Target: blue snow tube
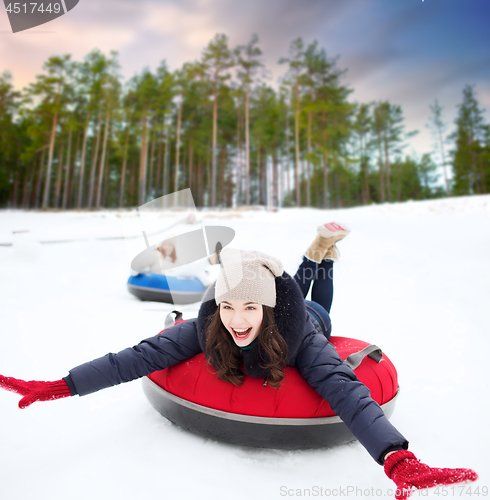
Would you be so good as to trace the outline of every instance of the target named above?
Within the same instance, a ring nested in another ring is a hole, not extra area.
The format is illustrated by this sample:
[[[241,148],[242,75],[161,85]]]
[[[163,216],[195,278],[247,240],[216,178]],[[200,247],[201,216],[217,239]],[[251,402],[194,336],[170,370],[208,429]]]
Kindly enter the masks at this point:
[[[198,302],[203,298],[206,288],[198,278],[191,276],[166,276],[161,274],[149,273],[147,274],[139,274],[128,279],[127,287],[129,292],[139,298],[140,300],[164,302],[174,304],[186,304]]]

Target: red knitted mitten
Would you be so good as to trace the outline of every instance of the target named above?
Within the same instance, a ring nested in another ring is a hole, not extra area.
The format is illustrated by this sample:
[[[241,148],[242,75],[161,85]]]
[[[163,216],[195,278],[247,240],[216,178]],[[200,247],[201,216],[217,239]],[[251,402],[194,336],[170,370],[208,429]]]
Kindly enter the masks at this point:
[[[60,380],[52,382],[36,381],[31,381],[27,382],[22,380],[0,375],[0,387],[7,390],[17,393],[24,396],[18,403],[19,408],[23,409],[37,401],[45,401],[63,398],[71,396],[71,393],[68,386],[64,380]]]
[[[420,462],[413,453],[405,450],[400,450],[390,455],[384,462],[384,469],[387,476],[394,481],[397,487],[397,491],[395,497],[398,500],[407,499],[413,490],[434,487],[438,485],[448,485],[457,483],[475,481],[478,477],[476,473],[470,469],[466,469],[432,468],[427,465]]]

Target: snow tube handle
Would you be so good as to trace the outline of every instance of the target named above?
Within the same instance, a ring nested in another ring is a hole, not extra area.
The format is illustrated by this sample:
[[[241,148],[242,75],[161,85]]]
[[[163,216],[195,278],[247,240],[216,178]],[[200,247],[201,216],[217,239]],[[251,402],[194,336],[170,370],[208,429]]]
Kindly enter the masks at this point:
[[[382,350],[378,346],[371,344],[360,351],[351,354],[345,359],[345,363],[354,371],[362,362],[366,355],[378,363],[382,360]]]
[[[174,325],[175,323],[183,320],[183,316],[182,312],[175,310],[174,310],[166,316],[165,323],[164,325],[166,329]],[[173,314],[175,314],[175,318],[174,319]]]

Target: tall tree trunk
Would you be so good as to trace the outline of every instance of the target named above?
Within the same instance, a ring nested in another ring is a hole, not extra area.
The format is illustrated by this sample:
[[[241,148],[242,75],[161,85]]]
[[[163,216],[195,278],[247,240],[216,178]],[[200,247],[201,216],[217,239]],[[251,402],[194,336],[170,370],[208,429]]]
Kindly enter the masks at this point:
[[[17,160],[16,171],[14,179],[14,185],[11,194],[11,200],[10,205],[12,208],[16,208],[17,206],[18,191],[20,180],[20,173],[17,167],[18,165],[18,158]]]
[[[165,148],[164,155],[163,180],[163,195],[169,194],[169,164],[170,142],[170,122],[165,124],[166,138]]]
[[[242,194],[244,195],[243,183],[244,177],[243,173],[242,156],[242,150],[240,142],[241,140],[240,134],[241,126],[240,106],[237,106],[237,116],[236,139],[236,146],[235,165],[234,174],[236,183],[235,196],[236,201],[236,205],[239,206],[243,204],[242,199]]]
[[[24,208],[24,204],[26,199],[29,187],[30,180],[32,177],[32,167],[29,169],[26,165],[23,170],[22,180],[20,186],[20,193],[19,208]]]
[[[89,127],[90,127],[90,118],[88,113],[87,118],[86,125],[84,131],[84,135],[83,139],[81,157],[80,161],[79,178],[79,184],[77,206],[79,210],[82,207],[83,199],[85,166],[85,162],[87,143]]]
[[[68,196],[68,187],[70,183],[71,157],[72,130],[70,129],[69,133],[68,142],[67,155],[65,173],[65,179],[63,192],[62,203],[62,208],[65,209],[67,208]]]
[[[99,109],[99,115],[97,129],[97,134],[95,140],[95,147],[92,151],[92,159],[90,175],[89,186],[89,196],[87,204],[88,208],[92,208],[95,191],[95,179],[96,175],[97,165],[98,152],[100,144],[100,138],[102,126],[102,102]],[[93,139],[92,142],[93,145]]]
[[[61,143],[58,161],[57,176],[55,190],[55,200],[54,204],[55,208],[59,208],[60,202],[61,187],[62,185],[63,171],[64,143],[62,140]]]
[[[176,143],[176,150],[175,165],[174,190],[176,193],[179,189],[179,184],[180,150],[181,123],[182,119],[182,101],[179,101],[177,116],[177,120]]]
[[[385,164],[386,184],[388,197],[388,201],[391,202],[392,201],[391,190],[391,171],[389,157],[388,145],[388,141],[386,137],[384,139],[384,144]]]
[[[21,170],[21,173],[19,181],[19,200],[16,202],[20,208],[22,208],[28,188],[32,170],[32,165],[30,169],[27,165],[24,165]],[[19,139],[17,139],[17,143],[16,148],[18,152],[22,146]],[[1,141],[1,134],[0,136],[0,143]],[[1,114],[1,109],[0,112]]]
[[[148,146],[148,116],[146,112],[145,112],[142,118],[141,146],[140,156],[139,177],[139,186],[138,201],[138,205],[143,205],[146,201],[145,197],[146,193],[146,182],[147,168]]]
[[[33,163],[30,169],[30,172],[28,176],[26,171],[26,182],[24,183],[21,203],[21,207],[25,209],[29,208],[28,206],[28,202],[30,194],[30,192],[32,189],[33,180],[35,171],[35,167]]]
[[[179,185],[181,189],[185,184],[185,180],[186,182],[185,176],[187,169],[186,167],[187,163],[187,149],[186,149],[184,141],[182,141],[182,157],[180,161],[180,163],[182,166],[181,172],[179,172]]]
[[[226,167],[227,163],[226,158],[226,148],[222,148],[220,152],[221,161],[217,165],[221,164],[223,166],[219,170],[218,188],[217,195],[220,194],[220,197],[217,196],[217,201],[216,199],[217,206],[223,205],[226,206],[226,183],[225,185]]]
[[[262,195],[263,197],[262,190],[262,173],[261,169],[260,150],[260,146],[261,145],[257,144],[257,179],[258,183],[257,196],[256,204],[260,205],[262,202]]]
[[[193,162],[193,136],[191,135],[189,139],[189,144],[188,165],[188,185],[192,192],[193,183],[192,182]]]
[[[480,153],[478,156],[478,164],[480,173],[481,181],[481,194],[486,194],[487,191],[486,186],[486,176],[485,171],[482,160],[482,156]]]
[[[147,196],[154,200],[153,189],[154,165],[154,159],[155,145],[157,141],[157,118],[158,117],[154,116],[151,121],[150,141],[150,145],[149,150],[150,150],[149,161],[149,168],[148,183]]]
[[[158,124],[158,148],[156,166],[156,178],[155,182],[156,190],[156,197],[158,197],[164,193],[159,192],[161,187],[160,183],[162,171],[163,149],[164,138],[164,134],[165,114],[162,117],[162,125]]]
[[[382,144],[380,134],[378,130],[377,132],[378,146],[378,151],[379,173],[379,182],[380,194],[381,202],[384,203],[385,201],[385,196],[384,177],[384,173],[382,157]]]
[[[401,163],[399,160],[397,163],[397,201],[400,202],[401,200]]]
[[[449,184],[447,172],[447,167],[445,158],[445,154],[442,136],[441,128],[439,127],[438,126],[438,131],[439,143],[441,152],[441,156],[443,167],[445,186],[446,191],[446,195],[449,197],[450,195]]]
[[[286,191],[290,200],[292,195],[291,190],[290,167],[290,136],[289,107],[287,111],[286,132],[286,153],[287,157],[286,170]],[[289,202],[287,206],[291,206],[291,202]]]
[[[307,141],[307,145],[308,159],[306,164],[307,166],[307,206],[310,207],[311,203],[311,163],[310,158],[312,147],[311,141],[312,127],[312,114],[310,110],[308,113],[308,122]],[[313,94],[312,97],[313,100]]]
[[[330,196],[328,182],[328,175],[329,171],[328,164],[328,160],[326,151],[323,151],[322,157],[323,159],[323,170],[324,192],[324,207],[326,208],[330,208]]]
[[[347,197],[346,203],[341,206],[349,205],[350,203],[351,198],[350,193],[350,185],[349,176],[347,175],[345,180]],[[347,160],[347,156],[345,159],[345,170],[347,171],[348,164]]]
[[[215,77],[213,93],[214,98],[213,103],[213,111],[212,138],[212,175],[211,184],[212,182],[211,191],[211,206],[214,207],[216,206],[216,192],[217,170],[217,127],[218,105],[217,101],[218,87],[218,74],[216,71]]]
[[[245,199],[245,203],[248,207],[250,204],[250,133],[249,112],[250,90],[248,80],[246,86],[245,109],[245,192],[246,194]]]
[[[56,109],[53,119],[50,138],[48,158],[48,162],[46,176],[46,181],[44,187],[43,200],[42,204],[42,208],[47,208],[49,204],[49,200],[51,181],[51,175],[53,156],[55,143],[56,131],[58,119],[58,112]],[[58,95],[56,106],[57,106],[59,98]]]
[[[295,106],[295,172],[296,206],[299,207],[300,205],[300,155],[299,132],[299,119],[300,115],[299,100],[299,87],[296,83],[295,90],[296,103]]]
[[[111,111],[109,104],[106,111],[106,118],[104,128],[104,136],[101,155],[99,172],[99,176],[97,188],[96,205],[97,208],[101,208],[102,190],[103,186],[104,172],[106,155],[109,132],[110,117]]]
[[[77,168],[76,170],[77,160],[80,154],[80,138],[82,134],[81,130],[77,135],[75,151],[73,162],[72,172],[68,186],[67,207],[71,208],[75,206],[74,195],[74,186],[76,182],[76,176]]]
[[[40,197],[42,181],[44,169],[45,156],[46,150],[48,146],[46,146],[42,148],[41,158],[39,166],[38,179],[37,177],[35,196],[35,200],[34,204],[35,208],[39,208],[40,204]]]
[[[323,173],[324,195],[324,208],[330,208],[331,204],[328,180],[329,171],[328,158],[327,152],[325,148],[327,147],[327,116],[325,111],[323,111],[322,116],[322,121],[323,127],[322,136],[323,144],[322,151]]]
[[[364,140],[364,135],[361,131],[360,136],[360,144],[361,166],[361,170],[363,175],[362,184],[362,201],[363,205],[368,205],[370,202],[370,189],[369,184],[368,163],[366,160],[366,154]]]
[[[364,180],[364,184],[365,200],[364,204],[367,205],[370,203],[371,199],[369,180],[368,163],[364,156],[363,162]]]
[[[222,170],[226,170],[226,195],[225,204],[227,208],[229,208],[233,207],[233,183],[232,174],[231,170],[230,163],[227,158],[225,158],[225,162]],[[229,165],[226,168],[225,165]]]
[[[109,183],[109,164],[110,156],[108,153],[106,156],[104,168],[104,176],[102,194],[102,207],[108,208],[108,196],[110,188]],[[109,136],[111,135],[111,131],[110,131],[109,132]],[[110,130],[111,130],[111,126],[110,125]]]
[[[53,117],[51,133],[49,146],[48,163],[46,177],[46,181],[44,189],[43,200],[42,208],[46,208],[49,204],[49,200],[51,177],[51,173],[54,150],[57,124],[59,115],[58,111],[58,107],[60,100],[63,83],[60,81],[59,83],[55,101],[55,112]]]
[[[363,149],[362,131],[359,130],[359,159],[360,157],[359,166],[359,171],[361,187],[361,202],[363,206],[367,204],[366,198],[365,183],[364,162]]]
[[[33,164],[33,177],[26,208],[36,208],[36,198],[38,183],[38,178],[40,174],[42,167],[42,154],[41,150],[38,150],[37,153],[39,153],[37,162]]]
[[[197,198],[196,202],[201,209],[203,206],[203,184],[202,182],[198,182],[197,187]],[[200,155],[198,156],[197,171],[197,179],[202,179],[202,174],[203,170],[202,165],[202,160]]]
[[[120,188],[119,197],[119,207],[122,208],[124,198],[125,182],[127,163],[128,153],[128,149],[130,133],[130,121],[128,121],[126,131],[125,143],[124,144],[123,160],[121,172]]]
[[[209,207],[212,201],[210,196],[209,193],[209,187],[210,181],[212,184],[212,175],[211,170],[212,168],[210,164],[210,158],[209,151],[206,157],[206,174],[207,188],[205,193],[206,197],[206,206],[208,206]]]
[[[129,174],[128,192],[129,196],[129,204],[131,205],[136,196],[135,189],[137,177],[136,172],[136,165],[134,164],[130,165]]]
[[[477,173],[477,168],[475,154],[475,145],[473,136],[473,132],[470,131],[469,141],[471,161],[471,171],[473,179],[473,184],[474,184],[471,188],[470,194],[480,193],[480,188],[479,179]]]
[[[273,207],[279,207],[279,188],[278,184],[279,180],[278,171],[277,150],[274,150],[272,156],[272,203]]]
[[[336,195],[336,208],[341,208],[342,206],[341,193],[341,186],[340,182],[339,175],[336,171],[334,174],[334,179]]]

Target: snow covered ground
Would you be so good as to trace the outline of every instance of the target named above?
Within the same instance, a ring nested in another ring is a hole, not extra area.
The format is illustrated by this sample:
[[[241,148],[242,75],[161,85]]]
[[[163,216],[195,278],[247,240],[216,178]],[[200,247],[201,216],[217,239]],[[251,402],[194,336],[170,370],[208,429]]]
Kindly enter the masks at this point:
[[[410,441],[410,448],[423,461],[435,467],[472,467],[481,475],[477,484],[424,492],[425,497],[489,497],[490,477],[489,400],[490,196],[473,197],[327,211],[309,209],[204,212],[200,214],[206,224],[225,224],[237,231],[232,246],[265,251],[282,259],[288,272],[293,272],[320,223],[339,219],[354,230],[339,246],[343,256],[335,268],[335,295],[332,314],[333,334],[360,338],[381,346],[398,368],[401,392],[392,421]],[[0,391],[0,500],[203,499],[268,499],[338,496],[392,498],[393,484],[358,443],[311,451],[284,451],[241,448],[200,438],[172,425],[152,408],[143,394],[140,380],[82,398],[75,397],[48,403],[37,403],[25,410],[17,409],[18,395]],[[133,345],[161,330],[170,305],[138,301],[125,290],[130,262],[123,239],[96,239],[124,234],[125,211],[39,213],[0,210],[0,243],[14,243],[0,248],[0,373],[27,380],[55,380],[65,376],[70,368],[94,358]],[[39,244],[46,240],[76,239],[72,243]],[[186,317],[193,317],[198,305],[186,306]],[[169,224],[179,217],[169,216]]]

